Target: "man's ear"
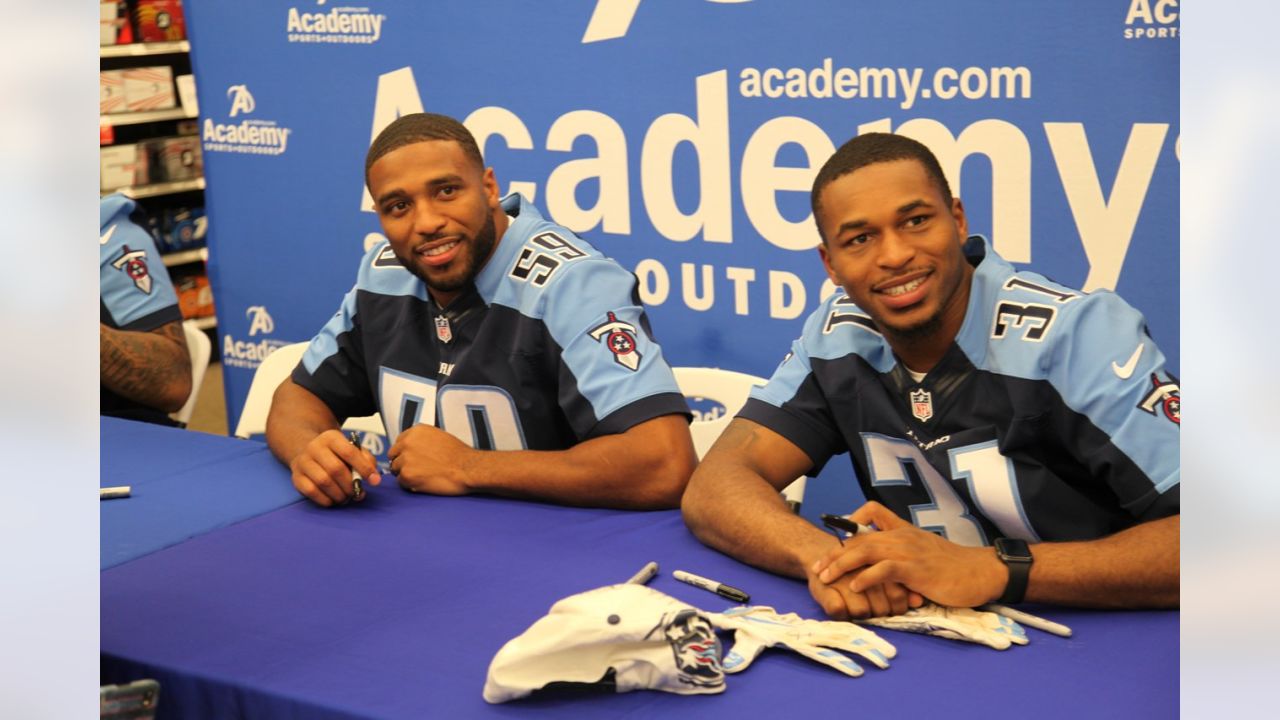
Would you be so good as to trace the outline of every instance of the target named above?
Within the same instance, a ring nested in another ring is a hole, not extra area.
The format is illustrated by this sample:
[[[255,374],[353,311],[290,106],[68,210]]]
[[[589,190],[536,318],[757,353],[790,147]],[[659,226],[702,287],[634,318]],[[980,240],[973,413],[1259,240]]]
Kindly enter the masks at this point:
[[[956,222],[962,244],[969,235],[967,225],[967,221],[961,200],[957,197],[952,199],[952,204],[951,213]]]
[[[482,184],[488,204],[491,209],[497,209],[500,205],[501,198],[499,194],[499,189],[495,174],[492,167],[486,167],[483,174],[482,180]]]

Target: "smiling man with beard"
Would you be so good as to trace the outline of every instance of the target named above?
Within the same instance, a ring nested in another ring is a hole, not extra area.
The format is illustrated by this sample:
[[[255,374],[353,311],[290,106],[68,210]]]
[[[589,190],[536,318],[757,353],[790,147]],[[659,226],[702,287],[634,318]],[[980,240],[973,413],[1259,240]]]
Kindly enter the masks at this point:
[[[444,116],[420,113],[398,118],[375,139],[366,158],[366,181],[388,242],[373,247],[362,260],[356,283],[333,318],[315,336],[294,373],[276,392],[267,424],[267,440],[274,454],[290,467],[295,488],[320,506],[342,505],[365,496],[352,479],[353,470],[373,485],[381,481],[373,456],[349,443],[338,429],[345,418],[380,413],[392,444],[388,453],[396,480],[410,491],[446,495],[478,492],[539,498],[571,504],[634,508],[675,507],[695,462],[687,405],[651,333],[634,276],[571,231],[542,218],[532,204],[517,194],[500,199],[493,168],[486,168],[473,137],[460,123]]]
[[[936,159],[924,145],[902,136],[872,132],[849,141],[828,160],[814,180],[811,200],[822,243],[817,250],[830,279],[845,291],[829,297],[811,316],[766,387],[757,388],[693,475],[682,503],[687,524],[703,542],[752,564],[807,580],[814,599],[834,617],[900,614],[925,599],[955,607],[1028,601],[1102,607],[1177,607],[1179,594],[1180,391],[1140,314],[1112,292],[1081,293],[1006,263],[982,236],[970,236],[962,202],[953,197]],[[880,531],[857,534],[843,543],[789,512],[776,491],[803,473],[816,473],[834,455],[849,452],[867,502],[851,519]]]

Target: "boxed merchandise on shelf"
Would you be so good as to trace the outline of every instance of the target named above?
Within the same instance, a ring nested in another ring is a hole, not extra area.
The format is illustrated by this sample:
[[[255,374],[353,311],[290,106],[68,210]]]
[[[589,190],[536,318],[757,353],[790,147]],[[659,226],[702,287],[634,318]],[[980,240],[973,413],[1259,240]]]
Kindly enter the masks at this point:
[[[120,44],[126,44],[134,42],[127,3],[122,0],[111,0],[104,2],[100,2],[100,45],[104,46]]]
[[[148,153],[136,143],[103,147],[100,151],[100,189],[105,191],[128,186],[145,184],[149,183]]]
[[[168,244],[176,249],[183,249],[204,246],[207,232],[207,219],[203,206],[193,208],[177,208],[172,211],[172,215],[168,218],[167,237]]]
[[[122,70],[101,70],[100,75],[100,115],[127,111],[124,83],[124,75]]]
[[[158,249],[164,254],[188,250],[204,246],[207,232],[207,220],[204,207],[191,207],[179,206],[165,209],[149,217],[149,228],[156,239]]]
[[[147,141],[151,171],[151,182],[169,182],[192,179],[202,176],[203,170],[201,148],[199,138],[194,136],[157,139]]]
[[[128,111],[135,112],[174,108],[176,104],[176,95],[174,90],[172,68],[168,66],[151,66],[147,67],[130,68],[122,70],[126,101]]]
[[[134,18],[138,36],[141,42],[153,42],[186,39],[185,22],[181,0],[134,0]]]
[[[184,319],[189,319],[213,316],[215,311],[213,302],[212,291],[207,277],[202,274],[192,274],[174,278],[175,286],[178,297],[180,311]]]

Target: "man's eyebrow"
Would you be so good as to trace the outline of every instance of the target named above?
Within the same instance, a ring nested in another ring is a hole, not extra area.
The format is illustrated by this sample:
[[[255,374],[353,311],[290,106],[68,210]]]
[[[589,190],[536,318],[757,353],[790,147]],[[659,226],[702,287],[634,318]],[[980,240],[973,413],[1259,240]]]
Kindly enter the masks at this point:
[[[427,182],[427,185],[432,186],[436,186],[444,184],[461,182],[463,179],[461,175],[455,173],[451,173],[446,175],[440,176],[432,179]]]
[[[918,199],[898,207],[897,213],[901,214],[905,214],[917,209],[924,208],[931,208],[934,206],[925,199]]]
[[[404,191],[398,188],[395,188],[382,194],[375,200],[375,204],[380,205],[391,198],[405,195]]]
[[[427,180],[426,184],[429,188],[447,184],[462,182],[463,180],[462,176],[455,173],[452,173]],[[375,204],[381,205],[385,201],[398,196],[403,196],[407,194],[403,189],[398,188],[394,188],[382,194],[375,200]]]
[[[838,227],[836,232],[839,234],[848,231],[859,229],[866,226],[869,222],[865,219],[857,219],[844,222]]]

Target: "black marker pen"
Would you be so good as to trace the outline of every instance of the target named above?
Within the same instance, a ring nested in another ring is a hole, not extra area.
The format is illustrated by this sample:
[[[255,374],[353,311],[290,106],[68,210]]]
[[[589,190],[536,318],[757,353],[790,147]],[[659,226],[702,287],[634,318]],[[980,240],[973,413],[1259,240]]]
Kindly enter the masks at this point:
[[[742,590],[702,577],[680,570],[675,570],[672,576],[677,580],[713,592],[722,597],[732,601],[746,604],[751,597]]]

